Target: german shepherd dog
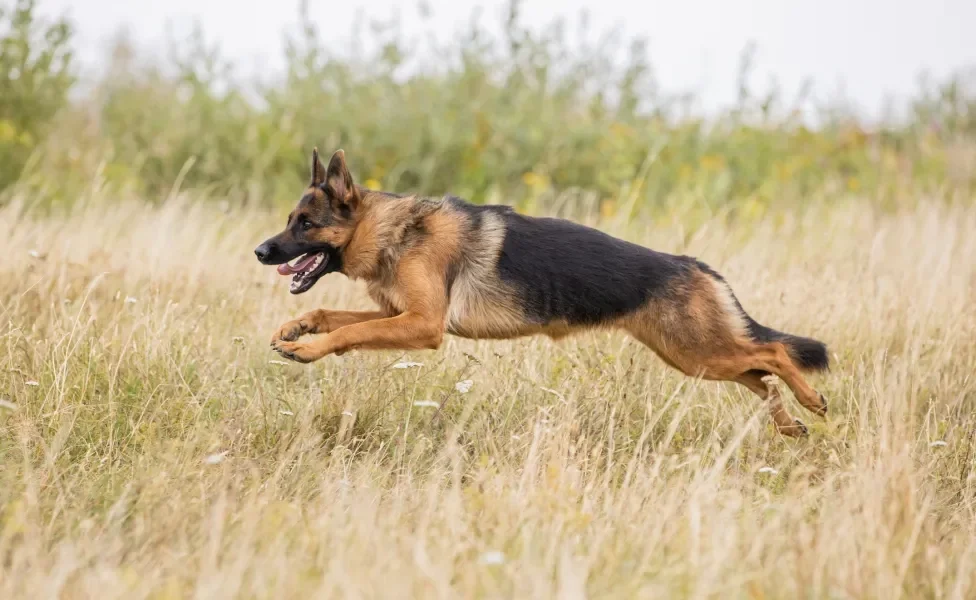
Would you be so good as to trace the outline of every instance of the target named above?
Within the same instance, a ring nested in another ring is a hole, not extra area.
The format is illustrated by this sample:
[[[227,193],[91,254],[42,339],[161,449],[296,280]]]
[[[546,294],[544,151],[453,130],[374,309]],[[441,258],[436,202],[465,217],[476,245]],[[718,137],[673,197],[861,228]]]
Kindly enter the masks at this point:
[[[312,154],[311,180],[283,230],[254,249],[259,261],[291,276],[290,293],[305,293],[325,274],[336,271],[365,282],[379,310],[357,311],[317,309],[282,325],[272,336],[271,347],[284,357],[304,364],[354,349],[438,349],[445,333],[472,339],[505,339],[541,334],[557,340],[575,332],[599,328],[622,329],[654,351],[665,363],[689,376],[740,383],[766,401],[777,431],[788,436],[806,436],[808,428],[785,409],[776,386],[765,383],[771,373],[787,384],[803,407],[818,415],[826,415],[827,401],[805,381],[802,373],[829,369],[826,345],[819,341],[780,332],[757,323],[745,312],[725,280],[710,267],[692,257],[657,252],[567,220],[525,216],[504,205],[474,205],[455,197],[432,198],[373,191],[355,184],[340,149],[324,167],[315,148]],[[298,341],[306,334],[326,334],[308,341]]]

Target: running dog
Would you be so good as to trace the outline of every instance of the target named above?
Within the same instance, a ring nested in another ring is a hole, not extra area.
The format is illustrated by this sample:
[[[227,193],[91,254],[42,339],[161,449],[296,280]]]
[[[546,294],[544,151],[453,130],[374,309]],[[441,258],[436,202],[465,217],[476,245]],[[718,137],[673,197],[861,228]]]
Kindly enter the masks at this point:
[[[502,205],[475,205],[455,197],[433,198],[369,190],[354,183],[341,149],[323,166],[316,149],[312,152],[311,181],[282,231],[254,249],[259,261],[291,276],[290,293],[304,294],[325,274],[337,271],[365,283],[378,311],[313,310],[279,327],[270,344],[281,356],[304,364],[355,349],[438,349],[446,333],[471,339],[504,339],[540,334],[559,339],[576,332],[598,328],[622,329],[654,351],[664,362],[688,376],[741,383],[767,402],[776,430],[788,436],[806,436],[808,428],[785,409],[777,389],[763,378],[775,374],[790,388],[802,406],[817,415],[826,415],[827,401],[805,381],[802,373],[829,370],[829,358],[824,342],[784,333],[759,324],[747,314],[722,276],[693,257],[661,253],[564,219],[529,217]],[[305,334],[326,334],[308,341],[299,341]]]

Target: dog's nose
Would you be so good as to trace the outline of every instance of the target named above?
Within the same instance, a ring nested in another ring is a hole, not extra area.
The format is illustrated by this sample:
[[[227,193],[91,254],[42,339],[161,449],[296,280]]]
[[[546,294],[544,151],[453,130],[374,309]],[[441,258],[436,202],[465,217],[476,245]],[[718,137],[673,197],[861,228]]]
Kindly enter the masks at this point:
[[[272,252],[272,250],[269,243],[263,243],[257,247],[254,251],[259,261],[263,262],[267,260]]]

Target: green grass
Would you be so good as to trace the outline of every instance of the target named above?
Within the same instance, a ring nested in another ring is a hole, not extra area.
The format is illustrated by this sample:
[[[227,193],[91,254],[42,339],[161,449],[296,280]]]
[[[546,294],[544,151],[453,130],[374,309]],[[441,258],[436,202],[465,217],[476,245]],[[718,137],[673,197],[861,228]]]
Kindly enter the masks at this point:
[[[0,211],[0,364],[0,596],[5,598],[354,597],[560,597],[965,598],[974,594],[974,408],[976,213],[971,202],[924,200],[883,212],[861,197],[730,225],[719,215],[691,228],[678,217],[654,225],[602,220],[601,228],[661,250],[695,254],[725,273],[748,311],[763,323],[825,340],[832,351],[833,370],[811,380],[832,402],[826,421],[809,416],[789,397],[789,408],[812,426],[811,438],[794,442],[774,434],[763,404],[739,386],[690,380],[664,367],[652,353],[620,334],[592,333],[558,343],[543,339],[478,343],[450,337],[437,352],[354,352],[308,365],[282,364],[267,343],[277,325],[313,307],[369,307],[362,287],[332,274],[303,297],[290,296],[285,280],[250,257],[250,248],[277,228],[281,215],[248,209],[229,215],[184,193],[154,208],[96,193],[70,210],[39,217],[15,201]],[[422,362],[422,367],[393,369],[401,359]],[[441,414],[416,402],[446,402]],[[473,383],[463,395],[454,386],[463,379]]]

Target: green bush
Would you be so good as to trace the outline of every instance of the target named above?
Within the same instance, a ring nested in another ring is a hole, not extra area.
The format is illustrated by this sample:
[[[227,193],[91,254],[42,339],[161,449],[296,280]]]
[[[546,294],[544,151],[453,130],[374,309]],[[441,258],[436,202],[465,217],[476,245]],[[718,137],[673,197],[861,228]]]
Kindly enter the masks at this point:
[[[837,107],[824,107],[818,128],[806,127],[775,91],[757,97],[743,82],[738,105],[708,121],[694,116],[687,99],[660,94],[644,42],[608,32],[597,45],[574,44],[569,23],[557,20],[541,30],[523,25],[517,0],[509,5],[501,37],[492,36],[479,17],[447,44],[424,46],[407,37],[396,23],[360,23],[345,35],[331,28],[324,37],[312,21],[286,40],[287,71],[277,80],[242,78],[199,29],[189,40],[178,40],[170,57],[151,63],[120,41],[102,78],[66,112],[56,142],[43,147],[44,159],[28,170],[48,186],[46,197],[70,202],[88,182],[131,188],[147,198],[164,198],[176,185],[206,191],[211,197],[260,203],[291,202],[306,178],[308,154],[315,144],[325,152],[343,146],[361,183],[396,191],[457,194],[477,202],[502,201],[532,207],[565,190],[585,190],[595,212],[616,213],[666,205],[676,198],[712,210],[723,207],[760,215],[769,205],[799,202],[825,189],[872,195],[882,200],[902,193],[906,178],[918,192],[936,188],[973,189],[976,173],[961,156],[976,145],[976,96],[961,77],[921,90],[906,121],[870,128]],[[27,131],[34,142],[60,105],[70,82],[66,44],[69,28],[63,23],[47,31],[34,64],[51,65],[49,90],[12,125],[17,133]],[[746,54],[740,80],[748,81],[750,63]],[[33,3],[20,2],[18,10],[29,16]],[[59,177],[42,176],[57,167]],[[369,39],[372,51],[364,50],[362,40]]]
[[[66,21],[60,19],[49,25],[38,21],[35,12],[36,4],[34,0],[17,0],[11,10],[0,6],[0,190],[19,177],[32,152],[49,132],[54,116],[65,106],[68,92],[73,82],[71,67],[72,54],[69,45],[71,29]]]

